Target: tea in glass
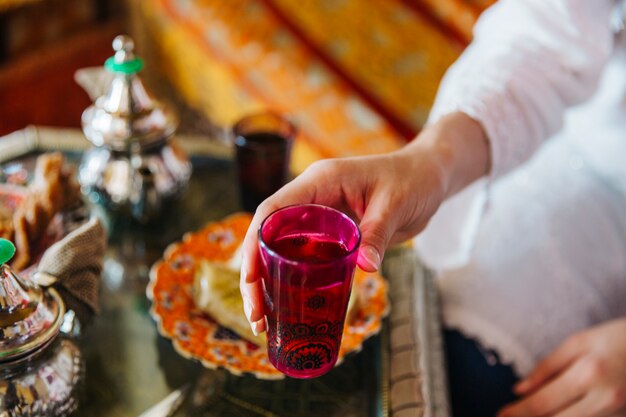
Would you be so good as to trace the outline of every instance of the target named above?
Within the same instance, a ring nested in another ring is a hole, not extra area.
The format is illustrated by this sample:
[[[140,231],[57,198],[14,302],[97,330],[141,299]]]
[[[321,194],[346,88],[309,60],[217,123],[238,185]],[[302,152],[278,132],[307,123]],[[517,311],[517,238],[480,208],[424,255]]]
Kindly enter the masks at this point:
[[[242,118],[233,128],[233,132],[235,148],[235,157],[242,205],[245,211],[254,212],[260,203],[288,182],[289,176],[289,166],[292,142],[296,133],[295,127],[285,119],[273,113],[261,113]]]

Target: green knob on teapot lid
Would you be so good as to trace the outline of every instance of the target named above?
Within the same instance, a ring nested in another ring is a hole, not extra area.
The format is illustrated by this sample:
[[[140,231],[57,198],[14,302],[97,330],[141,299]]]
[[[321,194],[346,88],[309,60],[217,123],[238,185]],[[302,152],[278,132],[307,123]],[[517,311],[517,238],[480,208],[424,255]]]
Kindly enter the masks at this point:
[[[12,258],[15,253],[16,248],[11,241],[1,238],[0,239],[0,264],[4,264],[8,262]]]
[[[143,67],[143,60],[140,58],[135,56],[133,52],[134,48],[134,42],[129,36],[123,35],[118,35],[113,42],[113,48],[115,51],[115,55],[107,59],[105,63],[105,68],[114,73],[134,74],[140,71]]]

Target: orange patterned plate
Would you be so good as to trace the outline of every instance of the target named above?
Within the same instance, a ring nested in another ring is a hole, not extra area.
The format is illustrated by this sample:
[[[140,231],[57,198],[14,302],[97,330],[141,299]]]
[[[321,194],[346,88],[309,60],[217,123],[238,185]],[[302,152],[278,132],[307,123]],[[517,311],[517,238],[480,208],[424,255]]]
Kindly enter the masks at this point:
[[[236,213],[219,222],[210,223],[199,231],[186,234],[181,242],[174,243],[167,248],[162,259],[152,267],[147,292],[148,298],[152,301],[151,314],[158,324],[159,332],[165,337],[171,339],[175,348],[182,356],[199,360],[204,366],[213,369],[222,367],[237,375],[248,373],[262,379],[279,379],[284,376],[270,364],[265,350],[242,339],[233,332],[219,325],[208,315],[196,308],[192,295],[192,288],[195,266],[198,260],[225,261],[231,258],[242,241],[251,219],[250,214]],[[383,319],[389,310],[386,281],[379,275],[357,271],[353,284],[359,294],[359,309],[350,323],[345,326],[338,364],[346,354],[360,350],[365,340],[380,331]]]

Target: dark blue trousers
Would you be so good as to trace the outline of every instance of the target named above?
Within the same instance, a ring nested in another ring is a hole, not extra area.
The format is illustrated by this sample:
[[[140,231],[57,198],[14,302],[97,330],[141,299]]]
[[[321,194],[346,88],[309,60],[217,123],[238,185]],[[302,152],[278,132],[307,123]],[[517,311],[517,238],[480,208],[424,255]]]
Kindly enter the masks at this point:
[[[474,341],[465,337],[459,332],[455,330],[444,330],[444,339],[448,371],[449,388],[453,417],[494,417],[503,406],[517,399],[512,390],[518,379],[511,367],[501,363],[495,352],[484,350]]]

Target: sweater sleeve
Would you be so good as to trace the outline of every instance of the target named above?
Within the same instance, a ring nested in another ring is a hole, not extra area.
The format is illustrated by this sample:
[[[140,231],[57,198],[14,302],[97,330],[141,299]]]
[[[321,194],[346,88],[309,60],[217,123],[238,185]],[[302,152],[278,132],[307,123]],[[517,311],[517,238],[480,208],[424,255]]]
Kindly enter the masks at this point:
[[[565,110],[588,99],[595,91],[598,81],[613,48],[613,36],[610,23],[610,15],[615,2],[611,0],[501,0],[483,14],[476,25],[474,41],[444,76],[428,123],[433,123],[446,114],[462,111],[482,124],[489,140],[491,167],[490,177],[479,180],[445,202],[431,220],[428,226],[415,240],[415,247],[424,263],[435,270],[441,270],[459,267],[468,261],[474,245],[475,237],[489,201],[489,183],[523,163],[549,138],[561,129]]]
[[[596,88],[596,84],[612,50],[613,36],[610,25],[610,14],[615,2],[610,0],[501,0],[483,14],[475,27],[473,42],[449,70],[443,80],[429,120],[430,124],[449,112],[462,111],[481,123],[487,134],[491,150],[492,177],[498,177],[527,160],[540,145],[561,127],[564,110],[589,98]]]

